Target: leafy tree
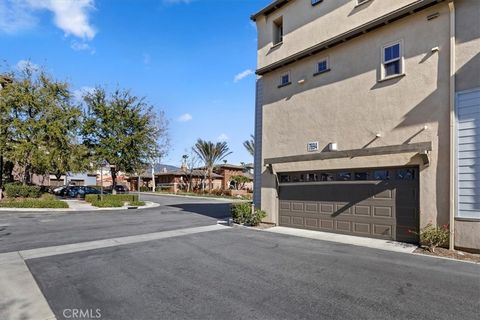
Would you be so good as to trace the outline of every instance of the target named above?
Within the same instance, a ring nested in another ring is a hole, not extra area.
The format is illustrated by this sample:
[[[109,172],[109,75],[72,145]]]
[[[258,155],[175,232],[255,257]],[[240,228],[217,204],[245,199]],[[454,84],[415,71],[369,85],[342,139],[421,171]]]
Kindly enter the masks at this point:
[[[44,174],[59,171],[58,163],[72,164],[71,154],[65,152],[75,144],[74,138],[78,133],[80,109],[72,104],[72,97],[68,83],[55,80],[42,70],[38,70],[27,64],[20,72],[10,75],[11,82],[0,91],[0,108],[2,112],[0,127],[3,137],[0,142],[1,153],[8,159],[23,169],[23,184],[30,183],[32,174]],[[72,166],[64,166],[59,170],[68,170]],[[50,161],[54,154],[57,161]]]
[[[249,182],[251,180],[247,177],[242,175],[231,176],[231,181],[234,181],[235,183],[236,190],[240,190],[244,188],[245,184]]]
[[[111,173],[113,185],[115,186],[118,172],[133,174],[145,169],[147,165],[167,152],[168,144],[168,123],[163,112],[155,112],[152,106],[146,103],[145,99],[133,95],[127,90],[118,89],[108,96],[104,88],[97,87],[94,91],[85,95],[84,99],[87,109],[84,116],[84,124],[82,130],[83,143],[89,150],[94,159],[99,163],[106,160],[111,166]]]
[[[229,150],[228,144],[225,142],[220,142],[214,143],[210,141],[205,141],[201,139],[198,139],[194,147],[194,151],[203,162],[204,163],[209,182],[209,192],[211,192],[212,186],[212,177],[213,171],[215,164],[222,160],[232,153]]]
[[[249,140],[244,141],[243,144],[247,151],[253,156],[254,156],[255,144],[255,140],[254,135],[251,135],[251,139]]]

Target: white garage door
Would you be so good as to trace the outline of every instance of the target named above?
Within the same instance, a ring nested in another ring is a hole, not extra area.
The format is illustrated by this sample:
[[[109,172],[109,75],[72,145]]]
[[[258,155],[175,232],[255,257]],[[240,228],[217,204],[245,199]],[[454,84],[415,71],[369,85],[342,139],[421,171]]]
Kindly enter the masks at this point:
[[[480,89],[471,91],[459,93],[457,95],[457,163],[458,167],[457,182],[457,197],[458,211],[457,216],[467,218],[480,218]]]

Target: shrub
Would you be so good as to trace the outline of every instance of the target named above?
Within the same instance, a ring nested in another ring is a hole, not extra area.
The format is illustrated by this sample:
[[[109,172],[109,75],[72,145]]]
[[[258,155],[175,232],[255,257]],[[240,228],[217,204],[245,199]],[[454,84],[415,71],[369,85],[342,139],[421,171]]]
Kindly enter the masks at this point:
[[[147,192],[151,191],[149,187],[143,186],[140,187],[140,192]]]
[[[103,195],[103,200],[114,200],[122,202],[131,202],[138,201],[139,199],[137,194],[119,194],[113,195],[109,194],[107,195]],[[97,194],[93,194],[89,195],[85,195],[85,201],[91,203],[94,201],[100,201],[101,199],[101,195]]]
[[[4,191],[7,197],[12,198],[22,197],[23,198],[38,198],[42,195],[41,187],[37,186],[34,186],[24,185],[20,183],[10,183],[5,185],[5,191]]]
[[[251,211],[252,211],[251,207],[251,203],[247,202],[243,202],[243,203],[232,204],[231,208],[231,212],[232,218],[235,223],[242,224],[246,223],[247,220],[251,218]]]
[[[428,250],[433,253],[438,246],[447,246],[449,241],[449,228],[448,223],[440,227],[438,226],[434,226],[430,223],[420,230],[420,242],[423,246],[427,247]],[[415,233],[417,232],[412,232]]]
[[[145,202],[143,201],[133,201],[128,204],[131,206],[137,206],[137,207],[141,206],[145,206]]]
[[[261,222],[267,215],[265,211],[258,209],[256,209],[253,215],[251,214],[249,215],[251,216],[246,219],[245,223],[250,225],[253,226],[258,226]]]
[[[68,203],[54,199],[46,199],[23,199],[21,200],[15,199],[3,201],[0,201],[0,207],[7,208],[69,208]]]
[[[91,202],[92,205],[96,207],[103,207],[101,208],[110,207],[120,207],[124,206],[124,201],[122,201],[115,199],[105,199],[103,200],[95,200]]]

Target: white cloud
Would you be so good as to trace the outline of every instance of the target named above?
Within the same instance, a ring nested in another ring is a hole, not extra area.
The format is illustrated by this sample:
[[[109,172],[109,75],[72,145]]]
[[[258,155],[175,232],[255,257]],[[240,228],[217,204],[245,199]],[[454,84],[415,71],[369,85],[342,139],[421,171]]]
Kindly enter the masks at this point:
[[[16,65],[16,69],[20,71],[24,70],[27,68],[33,71],[35,71],[39,69],[39,66],[35,64],[28,60],[19,60]]]
[[[90,51],[91,55],[95,53],[95,49],[90,46],[90,44],[84,41],[79,41],[73,40],[75,41],[72,41],[70,46],[73,50],[78,51]]]
[[[217,137],[217,141],[219,142],[223,142],[229,140],[229,137],[224,133],[223,133]]]
[[[191,114],[187,113],[186,113],[182,115],[178,118],[179,123],[180,122],[187,122],[192,120],[193,118]]]
[[[32,15],[28,4],[22,1],[7,0],[5,1],[0,1],[0,32],[9,33],[15,33],[24,30],[29,29],[37,23],[37,19]]]
[[[89,17],[90,12],[94,9],[94,0],[4,0],[0,2],[0,31],[11,33],[31,28],[35,26],[37,22],[35,11],[47,10],[53,13],[54,17],[54,24],[63,31],[67,36],[72,35],[83,40],[92,40],[96,33],[95,28],[90,24]]]
[[[255,74],[254,73],[251,69],[247,69],[237,74],[234,78],[234,82],[236,83],[251,75]]]
[[[79,38],[90,40],[94,38],[96,31],[89,21],[89,12],[94,9],[94,0],[78,0],[74,1],[60,0],[27,0],[28,3],[33,9],[48,10],[54,13],[54,22],[56,26],[64,31],[66,35],[73,35]]]
[[[95,88],[87,86],[84,86],[79,89],[73,91],[73,99],[78,103],[82,102],[85,95],[91,93],[95,90]]]

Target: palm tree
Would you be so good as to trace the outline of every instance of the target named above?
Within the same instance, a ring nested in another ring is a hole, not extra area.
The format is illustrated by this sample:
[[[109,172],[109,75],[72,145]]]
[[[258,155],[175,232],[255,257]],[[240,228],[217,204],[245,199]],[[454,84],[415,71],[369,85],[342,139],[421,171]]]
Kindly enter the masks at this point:
[[[207,173],[209,181],[209,192],[211,191],[212,185],[212,175],[215,164],[223,159],[232,153],[229,150],[228,144],[225,142],[220,142],[214,143],[210,141],[205,141],[201,139],[198,139],[193,149],[198,156],[204,163]]]
[[[243,144],[247,151],[253,156],[254,156],[255,144],[255,140],[254,135],[251,135],[251,139],[249,140],[244,141]]]

